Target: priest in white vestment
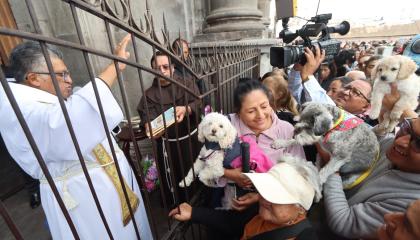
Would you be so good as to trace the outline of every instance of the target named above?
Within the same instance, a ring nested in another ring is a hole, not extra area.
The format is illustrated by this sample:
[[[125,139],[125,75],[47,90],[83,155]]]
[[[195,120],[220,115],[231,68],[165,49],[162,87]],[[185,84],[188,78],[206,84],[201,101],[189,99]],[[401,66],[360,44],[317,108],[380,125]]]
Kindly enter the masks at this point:
[[[43,158],[51,174],[79,235],[80,239],[110,239],[101,219],[80,164],[79,159],[72,141],[60,106],[52,84],[52,80],[38,43],[27,42],[16,47],[11,56],[11,62],[16,66],[15,73],[16,83],[9,84]],[[98,106],[91,82],[72,95],[71,90],[72,80],[59,52],[53,49],[49,50],[54,71],[58,80],[61,94],[66,99],[65,103],[74,131],[104,214],[114,239],[137,239],[133,223],[130,218],[124,225],[121,201],[126,201],[118,194],[116,186],[105,169],[114,163],[103,164],[99,161],[93,150],[102,145],[112,160],[112,156],[100,115]],[[41,200],[53,239],[73,239],[73,235],[31,148],[2,87],[0,87],[0,132],[10,153],[20,166],[35,179],[40,179]],[[121,150],[113,140],[118,162],[126,185],[136,196],[138,206],[134,214],[137,226],[142,240],[153,239],[144,205],[143,199],[133,172]],[[123,114],[119,105],[112,94],[109,87],[114,83],[116,76],[116,69],[112,63],[95,79],[109,129],[113,129],[123,118]],[[116,54],[120,57],[128,59],[129,55],[125,49],[131,37],[127,35],[117,47]],[[120,64],[119,69],[124,69],[126,65]]]

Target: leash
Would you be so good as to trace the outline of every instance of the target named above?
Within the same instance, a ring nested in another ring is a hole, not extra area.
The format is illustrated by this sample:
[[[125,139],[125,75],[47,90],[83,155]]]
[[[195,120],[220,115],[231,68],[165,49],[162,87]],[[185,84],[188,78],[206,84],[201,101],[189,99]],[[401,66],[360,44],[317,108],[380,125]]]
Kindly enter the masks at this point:
[[[216,151],[217,150],[213,150],[211,153],[204,157],[200,157],[199,160],[204,161],[206,161],[209,157],[210,159],[210,156],[214,154]]]
[[[197,128],[196,128],[189,134],[177,139],[171,139],[169,138],[167,139],[162,136],[162,146],[164,162],[165,173],[166,179],[166,183],[171,193],[173,202],[175,202],[175,197],[173,183],[170,174],[170,168],[167,150],[166,151],[165,141],[169,142],[173,142],[180,141],[184,140],[193,135],[197,132]]]
[[[362,182],[370,175],[373,170],[374,166],[375,166],[379,159],[380,153],[379,155],[380,151],[378,149],[376,157],[374,161],[365,172],[361,175],[351,184],[344,187],[342,187],[346,190],[348,190],[358,185]]]
[[[170,138],[166,139],[166,138],[162,136],[162,138],[164,141],[173,142],[180,141],[184,140],[193,135],[197,132],[197,128],[196,128],[188,135],[186,135],[180,138],[176,139],[172,139]]]

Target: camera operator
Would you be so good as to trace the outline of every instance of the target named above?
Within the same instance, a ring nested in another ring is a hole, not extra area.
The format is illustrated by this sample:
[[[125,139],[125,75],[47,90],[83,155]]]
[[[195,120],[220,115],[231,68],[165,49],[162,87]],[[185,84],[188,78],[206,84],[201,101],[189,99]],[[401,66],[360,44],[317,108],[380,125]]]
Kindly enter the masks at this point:
[[[330,104],[335,104],[331,98],[327,95],[325,90],[322,88],[317,80],[314,76],[314,74],[324,60],[325,56],[325,50],[321,51],[319,47],[315,47],[315,55],[307,46],[304,50],[304,54],[306,58],[306,62],[303,66],[298,63],[295,64],[289,74],[289,89],[292,91],[293,95],[300,105],[308,101],[312,101],[325,103]]]
[[[289,88],[293,92],[293,96],[298,100],[299,104],[303,104],[304,102],[311,101],[329,104],[334,104],[341,107],[348,112],[358,116],[363,119],[367,123],[371,125],[375,125],[375,122],[370,119],[366,113],[370,108],[370,96],[372,88],[368,82],[361,80],[355,80],[345,86],[341,89],[335,102],[327,95],[326,91],[322,88],[317,80],[313,75],[324,60],[325,56],[325,51],[321,52],[319,48],[315,46],[315,54],[308,48],[303,49],[307,62],[303,67],[295,63],[294,69],[290,72],[289,81]]]

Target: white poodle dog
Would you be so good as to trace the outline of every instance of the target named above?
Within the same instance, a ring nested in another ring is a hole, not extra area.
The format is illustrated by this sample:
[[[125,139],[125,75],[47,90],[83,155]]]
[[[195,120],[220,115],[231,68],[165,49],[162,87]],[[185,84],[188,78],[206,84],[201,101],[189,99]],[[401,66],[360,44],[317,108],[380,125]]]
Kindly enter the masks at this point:
[[[418,98],[420,91],[420,78],[415,73],[417,66],[415,62],[406,56],[395,55],[397,56],[393,56],[387,57],[379,61],[373,70],[372,75],[374,78],[374,83],[371,102],[372,107],[371,112],[369,115],[372,120],[378,118],[381,110],[383,96],[391,92],[390,83],[396,83],[400,96],[399,100],[395,104],[392,110],[389,112],[384,113],[384,118],[382,122],[378,127],[379,132],[389,132],[393,131],[405,109],[409,108],[414,110],[418,104]]]
[[[200,152],[194,164],[192,169],[190,169],[186,177],[179,184],[180,187],[184,187],[189,186],[194,179],[194,175],[199,177],[199,180],[209,187],[217,187],[216,180],[224,175],[224,171],[223,162],[225,154],[225,151],[229,150],[237,140],[237,132],[236,130],[227,117],[219,113],[213,112],[206,115],[198,127],[198,140],[205,143]]]

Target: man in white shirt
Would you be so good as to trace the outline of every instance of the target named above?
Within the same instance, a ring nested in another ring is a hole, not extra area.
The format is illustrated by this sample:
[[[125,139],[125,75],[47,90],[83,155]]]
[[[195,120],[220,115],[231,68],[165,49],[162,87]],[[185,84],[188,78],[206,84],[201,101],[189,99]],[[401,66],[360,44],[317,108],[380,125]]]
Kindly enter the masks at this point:
[[[289,88],[298,102],[302,104],[306,101],[311,101],[335,105],[339,106],[348,112],[359,116],[360,117],[365,118],[363,116],[370,108],[370,100],[369,100],[372,88],[368,82],[361,80],[355,80],[343,88],[338,95],[338,99],[334,102],[327,94],[313,75],[325,58],[325,52],[316,47],[315,55],[309,48],[305,48],[305,56],[308,62],[303,66],[297,66],[290,72],[289,79]]]
[[[26,42],[14,48],[11,58],[16,83],[8,83],[39,150],[73,222],[80,239],[110,239],[88,186],[86,178],[81,169],[81,165],[61,109],[40,45],[35,42]],[[122,184],[125,184],[134,213],[134,217],[142,239],[153,239],[141,194],[134,175],[124,155],[112,138],[112,144],[115,150],[123,181],[119,181],[115,174],[115,165],[104,129],[91,82],[72,95],[72,80],[60,52],[51,47],[47,47],[62,97],[66,100],[65,105],[75,133],[80,149],[106,220],[113,237],[119,239],[136,239],[136,235],[131,217],[127,213],[127,201],[121,193]],[[0,90],[0,132],[10,153],[18,164],[30,175],[41,182],[40,190],[43,207],[53,239],[70,239],[74,238],[55,197],[43,173],[9,102],[2,88]],[[102,104],[108,128],[113,129],[124,117],[119,105],[109,89],[116,80],[117,71],[112,63],[95,80]],[[128,34],[116,48],[116,56],[126,59],[129,57],[126,47],[131,38]],[[119,64],[119,70],[123,70],[126,64]]]

